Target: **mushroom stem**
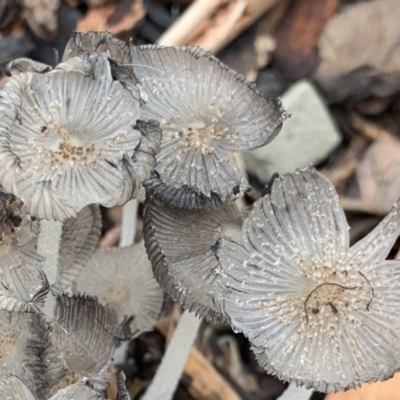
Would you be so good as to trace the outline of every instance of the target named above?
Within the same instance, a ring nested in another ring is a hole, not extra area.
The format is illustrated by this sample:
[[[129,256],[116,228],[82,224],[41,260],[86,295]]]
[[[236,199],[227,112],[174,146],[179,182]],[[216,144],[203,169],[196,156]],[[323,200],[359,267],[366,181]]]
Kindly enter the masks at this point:
[[[122,218],[122,226],[121,235],[119,243],[119,247],[124,247],[129,246],[134,244],[135,240],[138,203],[139,202],[135,199],[128,201],[123,207]],[[128,348],[129,342],[127,341],[120,344],[115,350],[113,357],[113,364],[116,365],[122,364],[124,362]]]
[[[311,389],[307,389],[304,387],[298,387],[295,383],[291,383],[285,391],[278,399],[279,400],[309,400],[312,394],[313,394],[313,390]]]
[[[138,206],[138,202],[135,198],[126,203],[123,208],[122,221],[122,230],[120,242],[118,247],[123,247],[131,245],[135,242],[136,225]]]
[[[165,400],[171,400],[178,384],[191,348],[196,336],[201,323],[201,319],[197,317],[192,313],[186,310],[183,314],[172,337],[171,341],[166,351],[163,359],[154,378],[142,400],[156,400],[161,398]]]
[[[37,250],[38,253],[45,258],[42,269],[46,275],[50,288],[57,280],[59,251],[62,232],[62,222],[53,220],[49,221],[45,220],[41,220],[40,225],[40,231],[38,239]],[[47,297],[43,311],[49,318],[52,318],[55,310],[55,298],[50,291]]]

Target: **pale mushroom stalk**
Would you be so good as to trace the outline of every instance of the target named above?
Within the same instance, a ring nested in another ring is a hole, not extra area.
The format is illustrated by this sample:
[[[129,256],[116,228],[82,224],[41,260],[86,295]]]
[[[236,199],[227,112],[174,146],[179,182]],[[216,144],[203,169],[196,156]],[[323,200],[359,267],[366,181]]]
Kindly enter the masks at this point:
[[[142,400],[158,400],[161,394],[164,400],[168,400],[172,399],[177,386],[181,377],[188,355],[196,336],[201,323],[201,319],[195,316],[195,314],[185,310],[180,320],[156,374],[152,382]]]
[[[123,206],[122,221],[122,228],[121,237],[119,245],[121,247],[125,247],[134,244],[135,240],[136,226],[138,206],[138,203],[136,199],[131,200]]]
[[[40,231],[38,239],[38,254],[42,255],[45,259],[43,268],[50,286],[57,282],[57,270],[63,222],[51,220],[41,220]],[[56,302],[56,298],[49,291],[43,310],[44,314],[53,319]]]
[[[122,219],[122,227],[121,236],[119,244],[119,247],[125,247],[134,244],[135,240],[136,226],[138,206],[138,203],[136,199],[131,200],[123,206]],[[120,364],[124,361],[128,347],[129,342],[126,341],[116,348],[113,359],[113,362],[115,365]]]
[[[313,390],[304,388],[305,387],[298,387],[295,383],[291,383],[285,391],[278,399],[279,400],[309,400],[313,394]]]

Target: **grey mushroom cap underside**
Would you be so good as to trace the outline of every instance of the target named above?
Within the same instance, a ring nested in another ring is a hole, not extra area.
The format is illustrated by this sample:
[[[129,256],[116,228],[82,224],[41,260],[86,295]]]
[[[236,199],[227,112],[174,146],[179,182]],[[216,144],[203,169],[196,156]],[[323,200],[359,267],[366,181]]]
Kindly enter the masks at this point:
[[[161,315],[165,304],[165,295],[153,275],[152,269],[145,250],[144,243],[140,241],[137,245],[119,248],[105,249],[98,249],[80,275],[74,287],[75,292],[97,297],[101,304],[110,306],[118,312],[120,323],[126,317],[131,318],[130,328],[134,336],[152,329]]]
[[[210,197],[213,192],[224,199],[232,195],[234,190],[242,193],[249,187],[246,180],[231,158],[229,152],[246,151],[262,146],[272,140],[278,133],[286,116],[279,101],[264,98],[245,78],[232,71],[209,53],[195,47],[174,48],[150,45],[150,46],[130,46],[133,66],[149,99],[143,107],[143,115],[160,120],[163,131],[161,150],[157,157],[156,171],[166,185],[179,189],[186,185],[193,189],[198,193]]]
[[[47,325],[40,314],[16,312],[0,311],[0,328],[1,332],[0,347],[0,375],[4,377],[10,375],[14,375],[20,379],[37,398],[43,398],[47,391],[47,382],[45,378],[47,368],[46,361],[42,356],[50,345]]]
[[[73,384],[64,389],[59,390],[57,393],[52,396],[49,400],[107,400],[90,386],[90,382],[84,383],[86,382],[79,382],[74,384]]]
[[[26,58],[18,58],[13,60],[6,65],[6,72],[11,76],[13,70],[17,70],[19,72],[25,72],[44,73],[48,72],[52,69],[51,66]]]
[[[25,384],[18,377],[14,375],[10,375],[0,380],[0,395],[2,400],[37,400],[37,399]]]
[[[95,203],[109,207],[122,204],[137,195],[142,181],[149,177],[155,165],[155,156],[159,149],[161,132],[155,121],[139,121],[139,104],[120,83],[113,79],[109,62],[105,57],[96,54],[83,58],[75,57],[58,66],[51,72],[44,74],[25,73],[10,78],[2,90],[0,111],[3,117],[1,125],[0,162],[3,171],[0,175],[0,181],[8,192],[12,192],[23,200],[32,215],[42,218],[63,220],[75,216],[84,206]]]
[[[146,201],[144,216],[144,236],[147,252],[153,268],[154,275],[161,286],[173,299],[184,307],[209,320],[220,322],[225,318],[215,309],[213,292],[215,284],[219,277],[218,273],[220,265],[216,252],[222,237],[240,236],[241,218],[239,213],[233,202],[222,203],[219,207],[202,210],[188,210],[176,208],[166,205],[157,198],[149,196]]]
[[[46,277],[41,268],[43,258],[36,253],[36,246],[39,229],[39,224],[37,220],[31,218],[22,202],[10,194],[3,192],[0,187],[0,248],[1,252],[0,259],[0,309],[11,311],[38,312],[44,301],[49,289],[49,287]]]
[[[76,296],[60,295],[57,299],[57,304],[55,312],[55,323],[52,324],[52,335],[51,337],[53,345],[59,355],[64,361],[69,372],[73,372],[83,377],[84,376],[95,381],[99,388],[105,389],[107,386],[107,375],[104,371],[110,363],[116,342],[115,334],[117,334],[119,325],[116,311],[110,308],[101,306],[96,299],[86,296]]]
[[[73,282],[75,282],[81,272],[95,251],[100,237],[102,220],[99,206],[95,205],[91,205],[81,210],[77,215],[77,217],[66,220],[63,224],[58,263],[57,282],[51,286],[52,293],[59,294],[69,288]]]
[[[211,191],[210,197],[200,193],[194,189],[186,185],[180,188],[175,188],[166,184],[160,179],[160,175],[158,173],[154,172],[151,177],[144,182],[144,185],[147,192],[154,196],[158,197],[161,201],[174,207],[192,210],[215,207],[221,204],[221,197]],[[233,191],[234,196],[241,192],[238,185]]]
[[[221,263],[221,275],[216,292],[217,303],[234,329],[244,334],[250,341],[260,364],[270,373],[282,379],[323,392],[329,392],[359,387],[362,383],[388,379],[400,368],[399,324],[393,313],[399,303],[400,284],[399,261],[384,261],[400,231],[398,203],[373,232],[349,249],[348,225],[332,182],[311,167],[282,176],[274,181],[270,194],[258,200],[247,215],[242,228],[242,245],[228,240],[222,241],[218,253]]]

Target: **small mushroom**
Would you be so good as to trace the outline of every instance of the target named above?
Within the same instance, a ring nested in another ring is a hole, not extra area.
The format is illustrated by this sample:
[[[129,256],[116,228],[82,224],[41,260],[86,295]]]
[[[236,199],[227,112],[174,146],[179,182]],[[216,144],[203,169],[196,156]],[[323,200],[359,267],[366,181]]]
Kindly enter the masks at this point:
[[[115,346],[119,338],[121,326],[118,322],[118,316],[116,311],[110,308],[101,306],[96,299],[86,296],[69,296],[64,294],[57,297],[57,303],[55,313],[55,320],[52,324],[51,341],[59,357],[64,360],[68,373],[61,383],[60,381],[56,388],[60,389],[85,377],[91,382],[96,390],[100,393],[105,390],[108,384],[108,374],[107,369],[111,361]]]
[[[113,78],[110,62],[105,55],[94,55],[71,58],[46,74],[24,73],[11,77],[0,92],[0,182],[7,191],[21,198],[32,215],[42,219],[55,219],[61,221],[75,216],[84,207],[91,204],[100,204],[107,207],[123,204],[137,195],[142,181],[149,177],[155,163],[155,156],[158,151],[161,135],[157,122],[140,120],[140,102],[134,99],[119,81]]]
[[[400,232],[399,201],[382,222],[366,237],[350,248],[347,222],[334,187],[330,181],[310,166],[278,178],[274,181],[270,193],[256,202],[246,218],[242,230],[243,245],[223,239],[217,253],[222,266],[216,301],[234,329],[243,332],[250,341],[260,364],[270,373],[281,379],[323,392],[335,391],[358,387],[363,383],[389,379],[400,367],[400,325],[395,311],[400,306],[400,261],[384,261]]]
[[[255,149],[273,140],[280,130],[285,114],[279,101],[265,98],[242,76],[231,70],[211,54],[197,47],[164,47],[156,45],[138,46],[131,45],[131,62],[149,99],[142,107],[142,116],[160,121],[163,132],[160,152],[157,156],[156,172],[163,185],[158,185],[159,195],[166,193],[164,200],[169,201],[176,207],[175,197],[167,195],[172,188],[178,191],[191,192],[193,196],[201,196],[198,200],[191,199],[185,208],[198,208],[202,206],[201,197],[210,198],[216,195],[223,200],[243,194],[248,187],[247,181],[231,157],[230,152],[238,152]],[[182,204],[181,198],[177,196],[177,200]]]
[[[126,316],[131,317],[130,330],[136,335],[153,329],[163,310],[164,300],[164,293],[155,279],[146,252],[143,242],[136,245],[120,248],[102,249],[96,251],[78,278],[75,287],[74,291],[96,297],[103,306],[109,306],[118,312],[120,323]]]
[[[240,237],[241,217],[234,203],[230,201],[220,203],[217,207],[194,210],[182,209],[165,204],[158,197],[149,195],[145,203],[144,220],[144,238],[147,251],[153,269],[154,275],[162,288],[171,296],[173,300],[204,318],[218,322],[222,321],[223,317],[215,308],[213,301],[213,291],[219,276],[220,263],[216,254],[219,247],[219,243],[222,238],[231,238]]]

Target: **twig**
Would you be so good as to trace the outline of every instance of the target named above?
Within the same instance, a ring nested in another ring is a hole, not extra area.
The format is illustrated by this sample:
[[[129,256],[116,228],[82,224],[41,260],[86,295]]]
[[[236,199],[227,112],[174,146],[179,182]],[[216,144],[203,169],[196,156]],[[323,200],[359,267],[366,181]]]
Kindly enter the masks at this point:
[[[196,0],[182,15],[160,38],[157,42],[161,45],[172,46],[178,46],[184,44],[187,37],[199,23],[208,17],[222,4],[226,2],[226,0]]]
[[[191,378],[191,383],[189,387],[189,392],[191,396],[197,399],[218,400],[241,400],[240,396],[236,393],[228,383],[218,372],[208,360],[196,349],[191,348],[188,360],[183,371]]]
[[[236,23],[231,30],[229,35],[227,35],[225,39],[215,44],[213,48],[209,51],[218,52],[234,39],[241,33],[250,26],[264,14],[278,4],[280,0],[260,0],[258,1],[250,1],[250,5],[247,7],[246,11],[240,19]]]
[[[352,113],[350,121],[353,128],[366,137],[371,140],[378,140],[388,138],[394,138],[389,132],[382,128],[370,122],[366,119],[355,113]]]

